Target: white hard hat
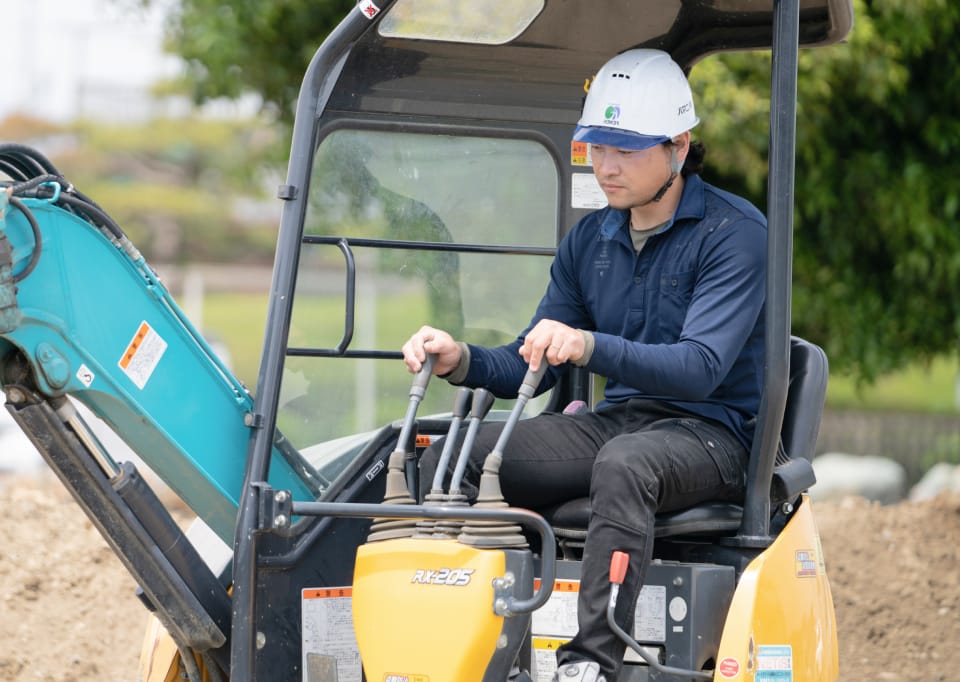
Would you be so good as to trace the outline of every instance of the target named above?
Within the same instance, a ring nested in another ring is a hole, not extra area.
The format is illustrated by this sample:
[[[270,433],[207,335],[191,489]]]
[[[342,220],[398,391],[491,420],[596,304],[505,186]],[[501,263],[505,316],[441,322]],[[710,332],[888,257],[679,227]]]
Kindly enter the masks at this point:
[[[582,114],[574,134],[574,140],[626,149],[640,150],[665,142],[697,125],[700,120],[696,117],[690,86],[682,70],[665,51],[650,49],[632,49],[617,55],[606,63],[597,74],[589,88]]]

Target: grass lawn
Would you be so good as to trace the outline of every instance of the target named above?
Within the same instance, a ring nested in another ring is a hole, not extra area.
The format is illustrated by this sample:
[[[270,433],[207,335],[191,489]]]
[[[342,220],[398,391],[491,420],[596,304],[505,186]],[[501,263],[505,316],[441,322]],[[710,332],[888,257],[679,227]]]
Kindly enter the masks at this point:
[[[956,357],[937,359],[929,365],[915,365],[880,378],[875,383],[858,387],[855,378],[831,375],[828,386],[827,399],[828,407],[839,408],[937,413],[953,413],[960,410],[958,403],[958,361]]]

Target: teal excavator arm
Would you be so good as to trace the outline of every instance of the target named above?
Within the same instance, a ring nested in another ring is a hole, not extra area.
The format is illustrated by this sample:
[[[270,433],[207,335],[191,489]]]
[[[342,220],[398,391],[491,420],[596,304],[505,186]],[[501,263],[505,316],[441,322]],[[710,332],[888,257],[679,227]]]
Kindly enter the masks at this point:
[[[37,395],[53,401],[68,396],[85,405],[115,431],[226,543],[232,544],[249,438],[252,397],[192,326],[140,254],[105,214],[57,176],[45,173],[23,182],[8,184],[0,194],[0,381],[7,394],[8,405],[21,402],[22,382],[26,376]],[[278,436],[271,468],[270,483],[302,500],[316,500],[326,483],[282,437]],[[93,452],[108,475],[118,465],[89,437],[84,446]],[[42,450],[44,434],[29,434]]]
[[[131,462],[117,462],[75,408],[79,402],[109,426],[228,546],[232,546],[251,436],[259,426],[251,416],[253,398],[209,347],[123,232],[94,202],[80,193],[39,152],[20,145],[0,143],[0,171],[12,180],[0,182],[0,382],[7,408],[139,584],[145,601],[177,644],[184,660],[191,660],[189,650],[212,659],[207,669],[229,669],[232,606],[227,590],[232,566],[210,565],[209,557],[190,541]],[[309,503],[320,497],[328,484],[279,432],[274,438],[269,483]]]

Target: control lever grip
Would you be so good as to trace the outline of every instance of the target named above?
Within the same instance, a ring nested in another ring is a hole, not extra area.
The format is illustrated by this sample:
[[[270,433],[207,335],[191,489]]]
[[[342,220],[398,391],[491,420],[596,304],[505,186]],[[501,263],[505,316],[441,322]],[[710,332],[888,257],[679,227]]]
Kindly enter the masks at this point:
[[[610,565],[610,582],[619,585],[623,584],[626,574],[629,562],[629,554],[618,550],[613,552]]]
[[[470,414],[471,419],[483,420],[486,416],[491,408],[495,400],[495,396],[488,390],[484,388],[477,388],[473,393]]]
[[[527,399],[531,398],[534,394],[549,366],[544,357],[541,361],[539,366],[536,371],[528,369],[518,390],[518,396]]]
[[[420,370],[415,374],[409,394],[411,398],[413,397],[422,398],[432,375],[433,368],[437,359],[437,355],[432,353],[427,353]]]

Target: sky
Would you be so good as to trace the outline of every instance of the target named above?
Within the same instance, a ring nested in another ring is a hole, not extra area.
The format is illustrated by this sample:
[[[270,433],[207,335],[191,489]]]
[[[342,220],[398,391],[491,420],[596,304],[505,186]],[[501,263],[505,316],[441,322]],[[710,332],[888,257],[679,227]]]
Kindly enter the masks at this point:
[[[171,0],[155,0],[150,10],[139,9],[135,0],[3,0],[4,47],[6,65],[3,91],[0,95],[0,118],[16,113],[23,113],[57,122],[65,122],[79,115],[124,119],[142,115],[147,99],[144,95],[155,81],[178,74],[179,60],[162,52],[162,34],[164,11]]]

